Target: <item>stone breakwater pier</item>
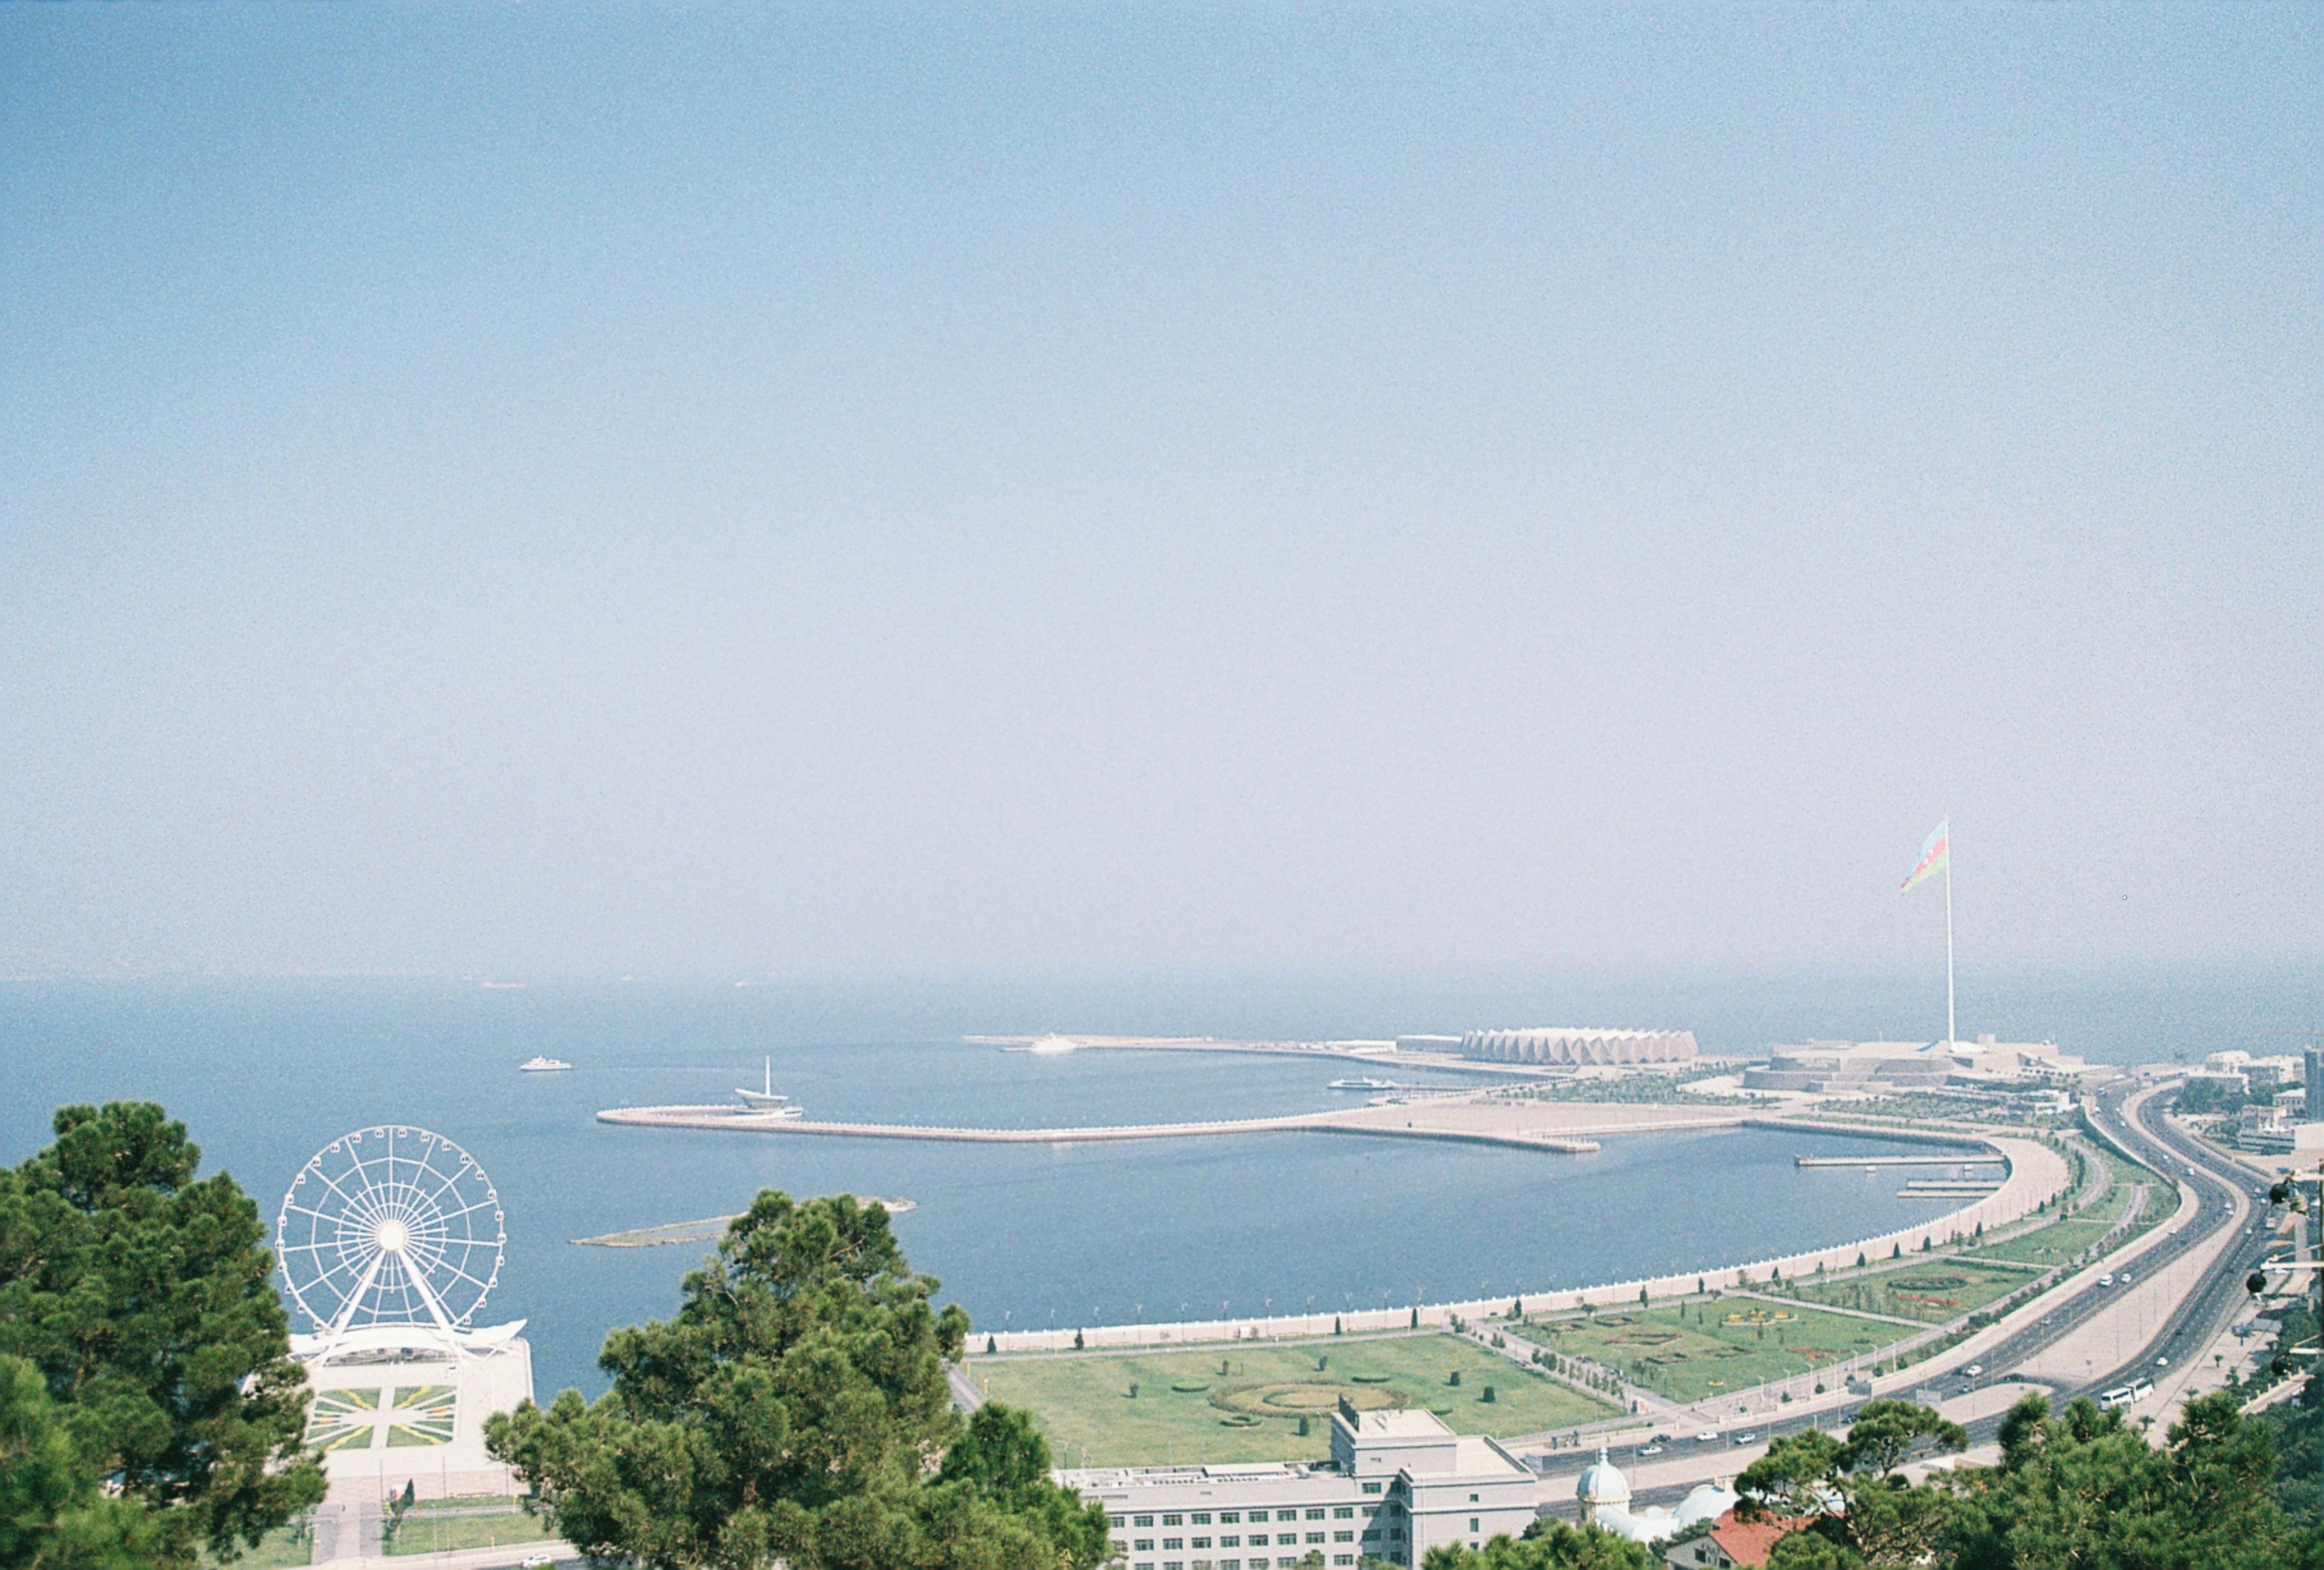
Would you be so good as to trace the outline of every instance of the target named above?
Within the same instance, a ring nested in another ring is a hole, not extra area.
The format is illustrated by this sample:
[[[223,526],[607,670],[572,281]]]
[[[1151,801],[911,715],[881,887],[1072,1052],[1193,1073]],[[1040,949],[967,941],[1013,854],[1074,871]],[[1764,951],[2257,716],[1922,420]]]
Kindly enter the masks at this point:
[[[1188,1122],[1019,1129],[824,1122],[782,1117],[724,1104],[610,1109],[597,1113],[599,1121],[617,1124],[792,1135],[954,1142],[1056,1145],[1300,1131],[1457,1141],[1570,1154],[1591,1154],[1600,1148],[1596,1140],[1512,1119],[1491,1124],[1430,1117],[1420,1105],[1370,1107],[1261,1118]],[[1738,1118],[1686,1123],[1692,1127],[1734,1126]]]

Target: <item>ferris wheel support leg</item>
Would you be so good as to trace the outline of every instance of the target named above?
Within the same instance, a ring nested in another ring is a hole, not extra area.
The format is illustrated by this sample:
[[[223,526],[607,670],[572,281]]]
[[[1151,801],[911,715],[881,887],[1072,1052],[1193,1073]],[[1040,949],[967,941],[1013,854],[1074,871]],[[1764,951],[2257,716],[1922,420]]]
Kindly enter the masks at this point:
[[[382,1253],[374,1256],[360,1281],[329,1326],[328,1334],[317,1355],[318,1360],[326,1360],[347,1329],[357,1308],[372,1288],[387,1256]]]
[[[461,1350],[459,1334],[433,1288],[429,1285],[422,1273],[410,1268],[407,1264],[405,1272],[408,1279],[420,1295],[436,1325],[451,1349],[456,1353]]]

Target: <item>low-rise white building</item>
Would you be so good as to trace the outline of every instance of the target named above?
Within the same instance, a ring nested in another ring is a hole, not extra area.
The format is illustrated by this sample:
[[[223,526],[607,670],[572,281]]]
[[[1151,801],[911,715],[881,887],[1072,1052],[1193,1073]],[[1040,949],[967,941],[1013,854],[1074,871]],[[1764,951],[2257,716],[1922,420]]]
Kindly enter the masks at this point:
[[[1333,1419],[1331,1462],[1059,1470],[1055,1479],[1104,1507],[1111,1525],[1116,1560],[1132,1570],[1286,1570],[1316,1551],[1329,1567],[1353,1567],[1362,1556],[1410,1566],[1438,1544],[1480,1546],[1494,1535],[1519,1536],[1536,1517],[1537,1484],[1533,1473],[1490,1437],[1458,1435],[1425,1410],[1359,1411],[1343,1399]]]

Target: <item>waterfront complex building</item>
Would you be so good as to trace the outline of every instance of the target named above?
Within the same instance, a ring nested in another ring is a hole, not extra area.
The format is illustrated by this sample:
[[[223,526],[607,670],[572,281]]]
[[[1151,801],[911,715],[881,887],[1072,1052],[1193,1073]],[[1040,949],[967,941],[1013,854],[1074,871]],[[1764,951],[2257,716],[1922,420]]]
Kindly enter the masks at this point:
[[[2116,1071],[2061,1052],[2054,1043],[2002,1043],[1987,1034],[1974,1041],[1940,1042],[1811,1040],[1800,1045],[1772,1047],[1768,1065],[1746,1069],[1742,1082],[1745,1089],[1831,1094],[1892,1094],[1952,1089],[2011,1093],[2037,1088],[2070,1089],[2089,1078],[2109,1076]]]
[[[1530,1028],[1526,1029],[1471,1030],[1460,1039],[1459,1053],[1467,1057],[1508,1062],[1581,1067],[1682,1063],[1696,1058],[1698,1046],[1691,1031]]]
[[[1115,1560],[1130,1570],[1287,1570],[1313,1550],[1330,1566],[1347,1568],[1365,1557],[1412,1567],[1438,1545],[1480,1546],[1495,1534],[1519,1536],[1536,1516],[1535,1476],[1490,1437],[1458,1435],[1425,1410],[1359,1411],[1344,1399],[1333,1417],[1331,1462],[1060,1470],[1056,1481],[1103,1505],[1111,1526]]]

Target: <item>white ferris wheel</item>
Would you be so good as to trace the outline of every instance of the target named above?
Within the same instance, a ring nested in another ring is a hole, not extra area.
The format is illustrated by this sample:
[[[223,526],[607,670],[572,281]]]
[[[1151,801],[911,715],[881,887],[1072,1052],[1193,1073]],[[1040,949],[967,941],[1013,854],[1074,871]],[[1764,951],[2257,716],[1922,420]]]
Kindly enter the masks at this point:
[[[372,1326],[422,1326],[456,1344],[463,1340],[498,1277],[505,1238],[500,1197],[476,1160],[451,1140],[422,1129],[386,1124],[350,1132],[323,1148],[302,1168],[285,1197],[278,1217],[276,1255],[288,1293],[327,1345]]]

